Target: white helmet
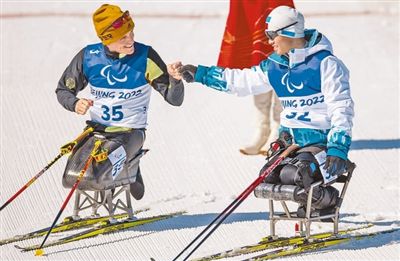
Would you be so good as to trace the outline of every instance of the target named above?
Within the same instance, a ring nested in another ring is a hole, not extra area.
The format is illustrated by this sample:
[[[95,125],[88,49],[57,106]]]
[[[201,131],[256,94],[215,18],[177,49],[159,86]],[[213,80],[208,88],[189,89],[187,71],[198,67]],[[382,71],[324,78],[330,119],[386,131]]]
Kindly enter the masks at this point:
[[[266,22],[268,26],[266,31],[276,31],[277,34],[287,37],[294,38],[299,38],[304,37],[304,16],[299,12],[295,9],[287,6],[279,6],[272,10],[268,17],[266,18]]]

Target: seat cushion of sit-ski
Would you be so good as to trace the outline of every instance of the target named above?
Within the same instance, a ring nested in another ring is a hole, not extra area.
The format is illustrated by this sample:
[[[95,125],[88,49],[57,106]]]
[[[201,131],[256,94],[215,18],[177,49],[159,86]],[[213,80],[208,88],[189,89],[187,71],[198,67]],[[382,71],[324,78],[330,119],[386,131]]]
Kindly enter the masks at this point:
[[[302,187],[294,185],[280,185],[265,183],[263,183],[256,187],[254,192],[255,196],[259,198],[263,198],[280,201],[292,201],[303,204],[307,203],[308,192],[307,194]],[[313,194],[312,207],[318,209],[322,209],[335,206],[339,197],[339,191],[335,188],[331,186],[324,187],[318,185],[322,182],[317,182],[313,184]]]
[[[300,199],[298,194],[303,189],[299,186],[293,185],[284,185],[265,183],[261,183],[255,188],[254,193],[257,198],[263,198],[282,201],[280,200],[286,201],[288,201],[286,200],[298,202]]]

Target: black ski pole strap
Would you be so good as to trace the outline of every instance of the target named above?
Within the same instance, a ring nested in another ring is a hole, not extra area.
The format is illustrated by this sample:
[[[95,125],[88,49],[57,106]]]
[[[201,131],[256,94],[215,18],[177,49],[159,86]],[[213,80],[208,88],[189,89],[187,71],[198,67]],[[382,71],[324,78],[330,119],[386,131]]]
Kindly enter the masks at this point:
[[[326,150],[326,147],[321,145],[309,145],[311,146],[307,146],[299,149],[297,152],[298,153],[308,152],[314,155],[315,155],[324,150]]]

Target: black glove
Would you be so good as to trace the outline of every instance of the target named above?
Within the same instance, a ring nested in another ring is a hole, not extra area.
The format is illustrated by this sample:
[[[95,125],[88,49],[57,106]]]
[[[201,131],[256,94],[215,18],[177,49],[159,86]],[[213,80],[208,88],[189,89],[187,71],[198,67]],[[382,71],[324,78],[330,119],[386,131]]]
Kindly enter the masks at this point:
[[[197,66],[191,65],[192,64],[188,64],[183,66],[182,66],[179,71],[182,75],[183,79],[187,82],[190,83],[194,82],[195,76],[197,70]]]
[[[327,156],[324,168],[331,176],[340,176],[345,171],[346,161],[338,157],[334,156]]]

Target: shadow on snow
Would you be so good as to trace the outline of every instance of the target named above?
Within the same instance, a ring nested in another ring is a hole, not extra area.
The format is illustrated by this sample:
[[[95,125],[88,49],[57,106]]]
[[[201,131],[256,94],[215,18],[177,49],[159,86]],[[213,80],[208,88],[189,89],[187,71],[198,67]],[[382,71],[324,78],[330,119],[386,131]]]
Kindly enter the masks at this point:
[[[143,226],[135,228],[135,231],[159,231],[179,229],[195,228],[198,227],[206,226],[209,224],[217,217],[218,213],[209,213],[207,214],[186,214],[154,223],[147,224]],[[266,212],[248,212],[246,213],[233,213],[224,220],[223,224],[228,224],[237,222],[250,221],[263,220],[267,220],[268,216]]]
[[[372,139],[370,140],[353,140],[351,146],[351,150],[376,149],[396,149],[400,148],[400,139],[394,139],[376,140]]]
[[[335,246],[331,247],[326,250],[322,251],[323,252],[335,250],[358,250],[370,248],[374,248],[381,247],[387,245],[397,244],[400,243],[400,229],[397,229],[391,233],[383,234],[379,234],[373,237],[367,237],[360,239],[351,240],[350,242]]]
[[[47,256],[59,253],[82,249],[92,247],[102,246],[128,240],[133,240],[159,232],[170,230],[175,230],[207,226],[209,224],[217,217],[218,213],[211,213],[207,214],[199,214],[189,215],[185,214],[168,219],[125,230],[120,232],[129,231],[146,232],[140,235],[129,236],[124,238],[96,244],[75,247],[47,253]],[[369,237],[358,240],[353,240],[345,244],[327,248],[330,250],[351,250],[362,249],[382,246],[390,244],[395,244],[400,242],[400,229],[392,233],[379,235],[375,236],[373,240]],[[262,220],[261,221],[269,222],[268,217],[268,212],[249,212],[245,213],[232,213],[222,224],[229,224],[238,222]],[[366,222],[344,220],[347,217],[358,216],[354,213],[345,213],[340,215],[340,223],[358,225],[365,224]],[[400,221],[388,222],[381,222],[371,222],[376,226],[381,226],[400,225]],[[321,254],[329,250],[320,250]],[[197,232],[192,236],[196,236],[198,232]],[[257,240],[256,238],[254,244]]]

